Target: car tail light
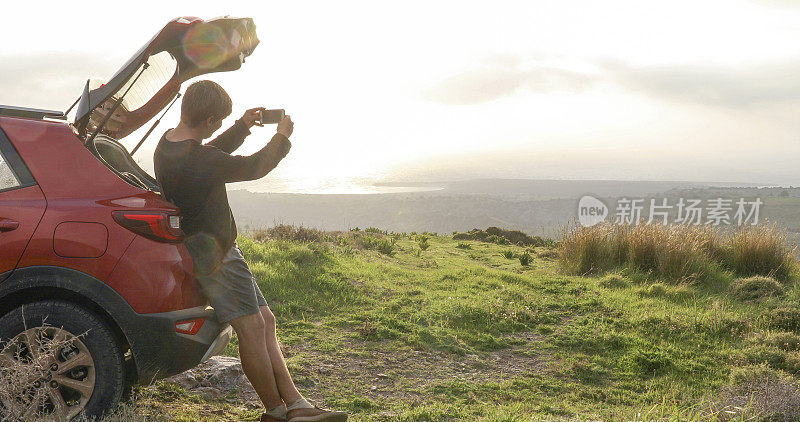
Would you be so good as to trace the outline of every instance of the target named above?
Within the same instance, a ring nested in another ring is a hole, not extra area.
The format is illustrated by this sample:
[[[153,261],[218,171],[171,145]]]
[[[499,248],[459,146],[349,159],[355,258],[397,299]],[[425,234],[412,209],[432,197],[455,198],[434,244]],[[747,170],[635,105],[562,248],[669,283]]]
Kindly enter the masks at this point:
[[[204,317],[190,320],[177,322],[175,325],[175,331],[181,333],[185,334],[194,335],[199,331],[205,321]]]
[[[140,211],[114,211],[112,214],[114,220],[122,226],[136,233],[153,240],[161,242],[172,243],[177,243],[182,241],[184,237],[184,233],[180,230],[180,216],[176,215],[172,215],[164,212]]]

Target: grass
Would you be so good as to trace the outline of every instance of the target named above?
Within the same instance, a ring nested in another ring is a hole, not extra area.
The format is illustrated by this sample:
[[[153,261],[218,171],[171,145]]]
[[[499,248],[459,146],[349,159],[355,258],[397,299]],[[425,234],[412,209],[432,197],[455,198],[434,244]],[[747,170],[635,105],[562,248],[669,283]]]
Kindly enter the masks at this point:
[[[726,250],[725,241],[696,232],[686,248],[664,258],[646,238],[604,245],[608,237],[582,233],[583,244],[567,237],[560,247],[502,244],[424,233],[428,247],[420,254],[419,235],[369,229],[310,236],[302,231],[279,237],[241,237],[237,240],[278,321],[278,331],[288,364],[302,393],[324,405],[348,411],[353,421],[690,420],[756,420],[756,415],[778,415],[796,402],[800,336],[800,290],[791,272],[779,281],[783,293],[746,301],[734,294],[731,285],[739,275],[715,254]],[[136,404],[170,420],[257,420],[260,410],[230,398],[206,400],[165,382],[136,389],[143,398]],[[639,258],[620,260],[614,265],[595,265],[623,250],[639,251]],[[391,255],[364,245],[367,236],[393,244]],[[696,267],[659,271],[681,257],[689,257]],[[504,256],[503,251],[531,257],[527,265]],[[666,234],[652,233],[673,248],[684,248]],[[236,357],[238,343],[234,340],[224,352]],[[571,262],[589,265],[564,268],[564,255]],[[689,251],[703,252],[703,259],[690,257]],[[705,268],[705,276],[692,275]]]
[[[779,409],[782,400],[742,402],[741,373],[734,383],[731,373],[761,365],[786,380],[779,391],[795,393],[800,327],[800,293],[791,276],[780,282],[783,293],[763,300],[742,300],[732,293],[733,271],[709,259],[708,283],[691,283],[691,277],[659,280],[655,272],[648,274],[621,265],[609,273],[594,271],[579,276],[563,270],[557,258],[569,253],[569,238],[559,248],[507,245],[426,233],[427,251],[418,255],[420,235],[371,230],[329,234],[314,241],[282,239],[260,241],[242,236],[238,242],[278,320],[279,334],[291,370],[301,391],[323,404],[349,411],[354,421],[547,420],[746,420],[760,411]],[[257,420],[257,410],[223,401],[201,401],[193,405],[180,395],[151,399],[151,404],[178,421],[202,416],[207,420]],[[352,232],[395,242],[392,255],[360,246],[361,238]],[[724,242],[712,245],[699,242],[686,251],[724,249]],[[510,250],[513,256],[529,255],[528,266],[504,256]],[[651,244],[642,241],[629,245],[635,250],[647,251]],[[763,383],[753,374],[754,391],[762,391]],[[643,258],[633,262],[659,268]],[[235,340],[225,354],[236,355]]]

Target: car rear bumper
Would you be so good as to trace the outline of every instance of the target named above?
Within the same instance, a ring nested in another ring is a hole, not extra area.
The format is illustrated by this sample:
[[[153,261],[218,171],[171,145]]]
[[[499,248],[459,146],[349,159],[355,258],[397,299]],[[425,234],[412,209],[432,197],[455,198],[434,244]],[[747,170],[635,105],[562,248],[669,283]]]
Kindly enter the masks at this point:
[[[154,380],[171,376],[191,368],[224,350],[231,339],[233,331],[229,325],[217,322],[213,309],[201,307],[154,314],[136,314],[126,331],[137,370],[138,383],[148,383]],[[193,335],[176,332],[175,324],[179,322],[204,317],[204,323],[198,332]]]

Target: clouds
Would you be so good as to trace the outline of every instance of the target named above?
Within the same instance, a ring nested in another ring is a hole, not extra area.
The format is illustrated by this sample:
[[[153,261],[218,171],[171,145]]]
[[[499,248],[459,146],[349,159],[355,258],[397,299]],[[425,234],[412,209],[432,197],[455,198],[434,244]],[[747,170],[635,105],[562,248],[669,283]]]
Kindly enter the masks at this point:
[[[535,62],[525,66],[522,60],[499,60],[493,65],[485,65],[480,68],[446,78],[423,92],[423,99],[452,105],[475,104],[490,101],[522,91],[537,94],[560,90],[579,92],[597,84],[612,84],[624,91],[633,91],[656,99],[731,108],[735,108],[800,101],[800,58],[796,59],[743,65],[698,65],[694,64],[651,66],[632,66],[619,61],[603,60],[587,63],[584,71],[575,71]]]
[[[642,92],[653,97],[707,105],[735,108],[800,101],[800,59],[786,61],[734,66],[699,66],[691,65],[655,66],[639,68],[617,64],[606,65],[607,77],[622,87]]]
[[[28,54],[0,55],[0,104],[64,110],[80,95],[87,79],[94,77],[109,78],[119,64],[94,54],[71,52],[37,52]]]
[[[460,74],[453,75],[426,89],[422,95],[425,99],[450,105],[473,104],[491,101],[514,93],[520,90],[527,90],[538,93],[560,90],[579,91],[583,89],[594,81],[593,76],[548,66],[538,66],[530,68],[521,68],[518,60],[511,60],[504,58],[493,65],[484,65]]]

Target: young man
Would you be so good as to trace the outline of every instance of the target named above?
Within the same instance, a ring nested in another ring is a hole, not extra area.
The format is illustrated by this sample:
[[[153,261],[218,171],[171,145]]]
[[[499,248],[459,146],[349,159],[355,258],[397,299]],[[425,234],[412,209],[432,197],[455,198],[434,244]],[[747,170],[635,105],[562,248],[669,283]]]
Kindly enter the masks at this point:
[[[220,322],[231,324],[237,334],[242,368],[268,411],[261,416],[261,422],[344,421],[347,414],[319,408],[311,404],[298,392],[289,373],[277,340],[275,320],[236,243],[237,230],[228,202],[225,183],[259,179],[272,170],[289,152],[293,123],[288,115],[278,124],[277,132],[261,150],[249,156],[231,155],[243,142],[252,126],[260,126],[260,108],[250,109],[230,128],[208,143],[200,143],[221,127],[222,120],[232,112],[232,101],[219,84],[207,80],[197,82],[188,87],[182,99],[180,123],[173,129],[167,130],[158,143],[154,157],[155,174],[165,197],[179,207],[182,213],[182,228],[186,235],[185,243],[194,261],[195,274],[204,293],[211,303]]]

